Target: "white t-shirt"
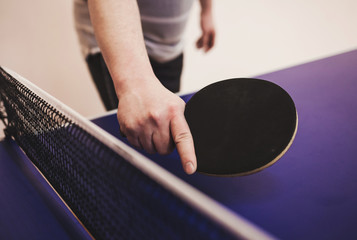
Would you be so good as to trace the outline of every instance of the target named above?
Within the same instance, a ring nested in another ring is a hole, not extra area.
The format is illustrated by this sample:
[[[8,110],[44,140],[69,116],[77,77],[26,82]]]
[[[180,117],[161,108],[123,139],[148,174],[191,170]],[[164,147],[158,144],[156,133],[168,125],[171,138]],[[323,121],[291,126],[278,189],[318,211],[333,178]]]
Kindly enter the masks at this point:
[[[164,62],[172,60],[182,53],[183,49],[183,36],[185,28],[193,2],[195,0],[137,0],[140,12],[144,38],[147,51],[150,57],[160,62]],[[85,58],[89,54],[93,54],[100,51],[96,40],[94,34],[93,28],[90,20],[88,7],[86,0],[74,0],[74,13],[75,25],[81,46],[82,53]]]

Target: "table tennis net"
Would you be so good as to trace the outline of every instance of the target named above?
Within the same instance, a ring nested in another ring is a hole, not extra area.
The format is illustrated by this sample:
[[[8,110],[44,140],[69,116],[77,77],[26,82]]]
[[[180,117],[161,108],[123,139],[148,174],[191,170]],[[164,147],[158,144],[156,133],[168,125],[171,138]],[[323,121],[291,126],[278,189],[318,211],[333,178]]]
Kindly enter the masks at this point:
[[[183,198],[179,196],[136,167],[129,161],[112,148],[97,138],[93,133],[86,130],[83,122],[56,108],[35,92],[7,70],[0,68],[0,116],[6,125],[5,134],[14,139],[28,157],[44,176],[94,238],[101,239],[235,239],[239,236],[198,210]]]

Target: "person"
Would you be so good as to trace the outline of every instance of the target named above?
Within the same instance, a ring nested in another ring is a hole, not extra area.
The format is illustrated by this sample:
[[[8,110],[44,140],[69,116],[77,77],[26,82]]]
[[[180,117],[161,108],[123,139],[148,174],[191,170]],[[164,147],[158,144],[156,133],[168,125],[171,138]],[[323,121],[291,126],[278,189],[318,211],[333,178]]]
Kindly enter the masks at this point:
[[[75,0],[74,8],[76,27],[83,53],[94,81],[104,104],[107,110],[118,108],[117,116],[121,131],[133,146],[151,153],[168,154],[176,147],[180,156],[184,170],[188,175],[196,172],[197,164],[192,136],[184,116],[185,102],[174,93],[179,90],[183,59],[183,34],[193,0],[95,0]],[[215,32],[212,15],[212,0],[200,0],[201,11],[200,22],[202,33],[196,44],[200,48],[207,52],[214,46]]]

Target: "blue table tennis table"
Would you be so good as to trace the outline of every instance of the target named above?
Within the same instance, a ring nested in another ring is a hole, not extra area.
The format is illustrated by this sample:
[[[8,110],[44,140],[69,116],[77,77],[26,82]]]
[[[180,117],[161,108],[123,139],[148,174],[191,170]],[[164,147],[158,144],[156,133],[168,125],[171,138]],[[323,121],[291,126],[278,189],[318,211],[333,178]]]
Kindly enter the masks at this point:
[[[270,167],[256,174],[240,177],[227,177],[223,178],[196,174],[189,176],[183,172],[177,152],[167,156],[147,155],[150,159],[227,208],[279,239],[357,239],[357,233],[357,72],[357,50],[355,50],[256,77],[274,82],[284,88],[293,98],[297,108],[299,119],[297,135],[291,147],[279,161]],[[12,139],[2,139],[0,145],[0,239],[91,239],[90,235],[35,168]],[[91,121],[125,142],[120,135],[115,112],[111,112]],[[182,97],[186,100],[190,99],[190,94]]]

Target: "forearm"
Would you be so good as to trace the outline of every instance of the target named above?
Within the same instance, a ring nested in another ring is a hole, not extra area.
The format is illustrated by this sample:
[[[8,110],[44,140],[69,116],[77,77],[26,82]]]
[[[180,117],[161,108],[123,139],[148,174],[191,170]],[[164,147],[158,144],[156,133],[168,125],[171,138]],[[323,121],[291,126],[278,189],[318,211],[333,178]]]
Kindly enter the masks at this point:
[[[89,0],[88,3],[91,19],[97,40],[113,80],[118,96],[123,91],[129,90],[135,86],[142,84],[145,81],[153,81],[154,77],[148,58],[144,42],[141,25],[139,11],[136,0]]]
[[[212,12],[212,0],[200,0],[201,11],[201,15],[204,14],[211,14]]]

